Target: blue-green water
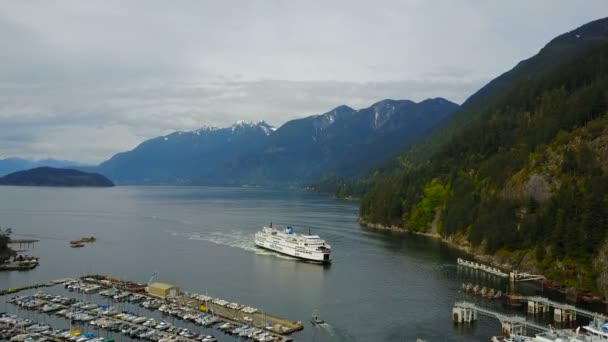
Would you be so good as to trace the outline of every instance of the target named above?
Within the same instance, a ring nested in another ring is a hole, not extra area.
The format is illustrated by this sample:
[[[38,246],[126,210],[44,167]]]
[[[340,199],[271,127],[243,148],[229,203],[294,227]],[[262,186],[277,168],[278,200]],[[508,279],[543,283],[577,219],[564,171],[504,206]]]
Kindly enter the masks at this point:
[[[460,291],[462,282],[472,280],[497,287],[505,285],[492,277],[474,279],[465,272],[458,271],[455,262],[457,254],[438,241],[421,237],[367,229],[357,223],[357,204],[298,191],[245,188],[183,187],[118,187],[107,189],[91,189],[0,187],[0,225],[12,227],[19,236],[41,239],[29,253],[41,257],[41,266],[31,272],[0,272],[0,288],[19,286],[70,276],[99,272],[146,283],[154,272],[159,272],[157,280],[179,284],[184,289],[250,305],[271,313],[305,323],[305,330],[293,335],[295,341],[414,341],[418,337],[431,341],[487,341],[490,335],[500,334],[500,325],[495,319],[482,319],[472,327],[455,327],[450,319],[453,302],[467,298]],[[257,249],[253,242],[253,233],[269,221],[309,228],[329,242],[333,250],[333,264],[326,266],[302,262]],[[69,240],[89,235],[97,236],[98,242],[79,249],[69,248]],[[325,328],[313,327],[308,323],[312,312],[317,309],[328,324]],[[10,305],[2,304],[4,311],[14,311]]]

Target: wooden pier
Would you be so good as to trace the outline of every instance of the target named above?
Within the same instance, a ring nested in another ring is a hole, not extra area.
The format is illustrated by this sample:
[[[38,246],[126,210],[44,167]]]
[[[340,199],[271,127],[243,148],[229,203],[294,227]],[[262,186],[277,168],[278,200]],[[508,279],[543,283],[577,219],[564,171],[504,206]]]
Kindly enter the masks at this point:
[[[8,242],[8,244],[17,244],[19,245],[19,249],[22,249],[23,247],[30,248],[30,246],[33,247],[35,247],[35,243],[39,242],[41,240],[35,239],[10,239]]]
[[[520,272],[516,270],[511,271],[507,273],[495,267],[493,267],[483,264],[472,261],[466,260],[458,257],[457,262],[459,266],[467,267],[472,269],[477,270],[497,276],[503,278],[507,278],[513,282],[528,281],[543,280],[546,278],[541,275],[530,274],[525,272]]]

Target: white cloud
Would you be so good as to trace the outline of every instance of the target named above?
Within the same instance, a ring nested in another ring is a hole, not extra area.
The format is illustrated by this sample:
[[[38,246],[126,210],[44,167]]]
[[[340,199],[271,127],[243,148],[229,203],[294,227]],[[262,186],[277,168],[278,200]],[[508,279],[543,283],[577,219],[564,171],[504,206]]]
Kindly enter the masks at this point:
[[[477,1],[388,1],[374,2],[352,1],[236,1],[214,2],[188,1],[176,3],[160,1],[72,1],[32,2],[15,0],[0,2],[0,76],[0,154],[28,157],[52,157],[91,162],[101,161],[116,152],[134,147],[139,141],[174,130],[186,130],[205,125],[225,126],[238,119],[266,120],[278,126],[289,119],[326,111],[343,103],[359,109],[383,98],[420,99],[439,96],[460,102],[486,82],[536,52],[553,37],[594,19],[608,9],[605,1],[587,1],[583,7],[576,3],[558,3],[548,0],[481,3]]]

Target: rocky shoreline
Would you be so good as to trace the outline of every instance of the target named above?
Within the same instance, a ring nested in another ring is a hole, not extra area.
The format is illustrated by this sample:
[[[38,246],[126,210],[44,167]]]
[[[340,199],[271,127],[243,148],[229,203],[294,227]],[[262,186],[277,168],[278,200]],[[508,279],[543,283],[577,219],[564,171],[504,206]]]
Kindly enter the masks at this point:
[[[516,267],[514,263],[509,261],[505,258],[501,258],[494,255],[484,254],[480,250],[473,247],[470,244],[464,237],[456,237],[446,238],[437,233],[430,233],[413,231],[399,226],[385,226],[380,224],[368,222],[359,217],[357,222],[369,228],[407,234],[411,234],[423,236],[430,238],[436,239],[461,252],[466,254],[476,261],[484,263],[490,266],[500,268],[504,270],[510,270]],[[600,302],[608,304],[607,298],[594,295],[576,288],[566,288],[561,286],[556,282],[547,278],[544,282],[544,287],[552,289],[559,292],[565,296],[568,301],[575,302],[581,301],[588,302]],[[524,271],[540,273],[537,268],[523,268]],[[520,261],[520,264],[525,264]]]

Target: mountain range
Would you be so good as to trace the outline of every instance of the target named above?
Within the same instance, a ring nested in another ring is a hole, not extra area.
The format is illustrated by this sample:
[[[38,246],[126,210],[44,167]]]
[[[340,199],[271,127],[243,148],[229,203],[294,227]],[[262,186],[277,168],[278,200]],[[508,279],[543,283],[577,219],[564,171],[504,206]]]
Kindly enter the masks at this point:
[[[227,128],[205,128],[188,132],[177,132],[145,141],[131,151],[119,153],[93,169],[122,184],[304,184],[315,180],[322,175],[338,175],[346,177],[362,175],[377,162],[389,157],[411,143],[416,142],[457,109],[458,105],[442,98],[434,98],[417,103],[406,100],[383,100],[367,108],[356,110],[346,106],[339,106],[326,113],[289,121],[276,130],[263,121],[256,123],[240,121]]]
[[[273,131],[273,127],[262,121],[257,123],[239,121],[230,127],[226,128],[205,127],[194,131],[184,132],[180,131],[145,141],[132,150],[116,154],[110,159],[99,164],[94,170],[105,175],[117,183],[126,184],[203,184],[211,182],[210,175],[214,173],[218,167],[239,155],[253,150],[262,144]]]

